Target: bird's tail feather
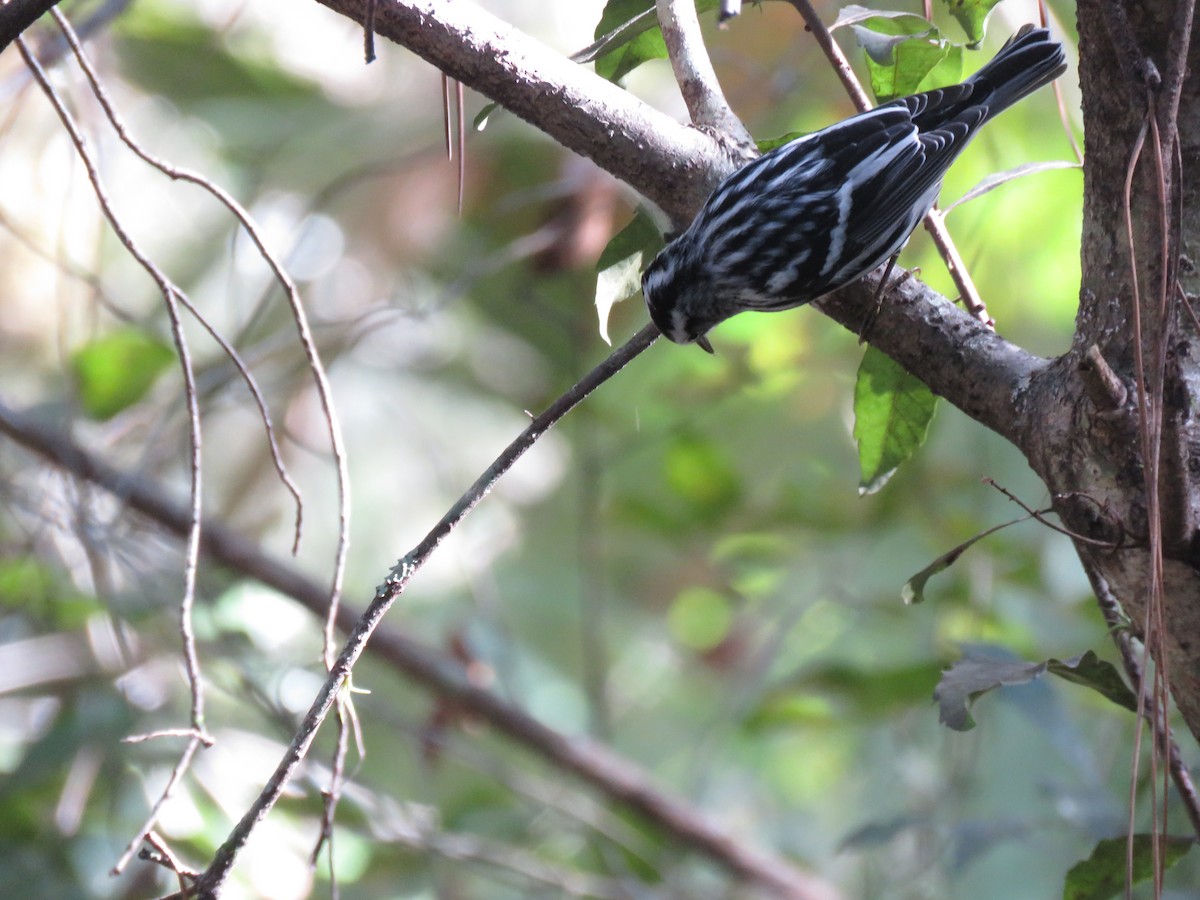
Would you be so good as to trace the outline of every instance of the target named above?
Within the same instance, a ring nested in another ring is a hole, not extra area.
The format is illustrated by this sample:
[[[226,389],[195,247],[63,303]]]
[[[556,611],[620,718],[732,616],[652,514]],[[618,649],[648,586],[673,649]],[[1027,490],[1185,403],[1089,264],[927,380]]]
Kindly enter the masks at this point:
[[[1048,30],[1027,24],[1009,39],[994,58],[967,80],[971,83],[989,87],[992,91],[986,102],[989,119],[1056,78],[1067,68],[1062,45],[1052,38]]]

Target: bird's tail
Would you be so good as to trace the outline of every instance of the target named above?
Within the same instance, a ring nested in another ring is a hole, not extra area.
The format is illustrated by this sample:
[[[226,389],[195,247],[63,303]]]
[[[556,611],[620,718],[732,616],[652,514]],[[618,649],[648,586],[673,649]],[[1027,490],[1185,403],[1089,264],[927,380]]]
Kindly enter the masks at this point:
[[[988,119],[992,117],[1053,80],[1065,71],[1066,65],[1062,44],[1052,39],[1048,30],[1027,24],[1009,39],[994,58],[967,80],[971,83],[991,90],[986,101]],[[979,96],[977,92],[973,92],[972,100]]]

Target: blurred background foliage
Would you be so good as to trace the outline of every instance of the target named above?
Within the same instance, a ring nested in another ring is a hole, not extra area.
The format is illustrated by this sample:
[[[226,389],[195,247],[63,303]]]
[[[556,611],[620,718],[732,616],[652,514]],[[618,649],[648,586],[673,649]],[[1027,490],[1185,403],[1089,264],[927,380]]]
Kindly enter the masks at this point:
[[[985,697],[971,733],[944,730],[930,698],[940,672],[969,645],[996,645],[1030,661],[1112,649],[1067,539],[1031,522],[997,532],[930,584],[924,605],[903,606],[901,585],[940,553],[1021,511],[979,479],[988,475],[1035,507],[1048,499],[1017,450],[942,404],[923,450],[876,495],[860,499],[849,409],[861,346],[813,310],[734,319],[715,333],[716,357],[661,342],[543,439],[421,571],[387,623],[470,662],[505,697],[566,734],[593,733],[747,841],[770,845],[860,898],[1047,897],[1059,893],[1066,869],[1124,826],[1133,718],[1089,691],[1046,680]],[[156,155],[210,174],[250,208],[301,284],[332,379],[349,450],[354,509],[347,600],[362,605],[396,557],[413,545],[527,420],[606,355],[592,302],[597,258],[638,202],[626,189],[503,111],[467,139],[464,213],[456,213],[456,165],[444,158],[440,76],[410,53],[380,41],[380,60],[363,66],[360,30],[316,4],[230,0],[65,3],[134,132]],[[136,863],[119,879],[108,872],[175,760],[172,741],[127,745],[120,738],[187,721],[176,628],[181,548],[108,497],[0,442],[0,895],[28,898],[145,897],[171,888],[152,867]],[[725,875],[475,721],[463,720],[368,656],[354,677],[366,757],[355,759],[334,845],[341,897],[731,896]],[[178,370],[160,359],[169,332],[159,297],[102,222],[78,160],[13,51],[0,58],[0,368],[4,403],[36,410],[108,460],[184,496],[187,430]],[[327,581],[336,533],[333,471],[318,406],[285,305],[249,243],[211,198],[152,172],[119,145],[45,21],[33,31],[100,158],[109,190],[133,235],[249,360],[266,392],[307,506],[297,566]],[[206,569],[197,616],[215,747],[205,752],[160,826],[185,861],[203,865],[269,773],[320,679],[320,624],[288,600],[228,572]],[[1023,178],[954,211],[948,220],[1002,334],[1040,354],[1068,348],[1078,283],[1081,173],[1067,169]],[[707,36],[730,102],[759,138],[826,125],[852,111],[792,8],[769,2]],[[190,321],[204,407],[205,497],[209,513],[284,555],[294,510],[273,473],[251,399],[220,350]],[[308,871],[330,743],[323,734],[309,770],[248,846],[228,896],[284,898],[329,894],[327,865]],[[1008,166],[1072,156],[1049,91],[1038,94],[985,131],[947,178],[947,201]],[[487,7],[568,54],[589,43],[603,4],[490,2]],[[685,115],[664,61],[635,70],[627,87],[674,116]],[[1014,0],[993,14],[984,50],[965,54],[973,70],[1034,10]],[[901,260],[944,293],[953,289],[927,239],[919,233]],[[640,300],[617,306],[610,329],[618,341],[646,321]],[[1071,9],[1056,4],[1058,31],[1070,34]],[[1075,86],[1062,81],[1077,130]],[[468,122],[485,103],[467,92]]]

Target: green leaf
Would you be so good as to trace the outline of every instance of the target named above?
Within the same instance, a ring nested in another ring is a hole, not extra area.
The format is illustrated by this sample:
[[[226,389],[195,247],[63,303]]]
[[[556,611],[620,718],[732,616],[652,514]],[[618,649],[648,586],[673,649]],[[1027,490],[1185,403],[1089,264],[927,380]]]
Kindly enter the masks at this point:
[[[1053,659],[1047,661],[1047,671],[1070,682],[1090,688],[1123,708],[1136,712],[1138,704],[1136,696],[1126,683],[1119,671],[1110,663],[1100,660],[1093,651],[1088,650],[1083,654],[1064,661]]]
[[[594,61],[597,74],[616,82],[647,60],[667,58],[666,45],[658,24],[655,0],[608,0],[594,33],[596,40],[592,45],[572,55],[572,59],[580,63]],[[717,0],[697,0],[696,8],[699,13],[705,13],[717,7]]]
[[[72,355],[71,366],[79,396],[85,413],[95,419],[106,420],[139,401],[145,396],[161,373],[176,358],[172,348],[140,330],[128,329],[112,333],[80,348]]]
[[[855,425],[853,434],[858,446],[860,466],[862,475],[859,490],[862,495],[877,492],[907,458],[923,443],[936,406],[936,398],[923,383],[877,349],[868,347],[858,370],[854,400]]]
[[[1063,900],[1108,900],[1124,891],[1126,883],[1127,840],[1124,836],[1100,841],[1087,860],[1079,862],[1068,871],[1064,885]],[[1133,860],[1132,883],[1138,884],[1150,878],[1153,872],[1153,842],[1156,836],[1136,833],[1133,837]],[[1193,838],[1162,836],[1157,838],[1160,842],[1162,864],[1165,871],[1170,868],[1186,855],[1196,842]]]
[[[666,45],[657,21],[654,0],[608,0],[595,31],[596,40],[611,40],[611,48],[595,58],[595,71],[603,77],[615,82],[646,61],[667,57]]]
[[[860,8],[848,8],[841,23],[850,25],[864,50],[873,92],[878,103],[883,103],[899,97],[961,81],[963,60],[962,48],[943,39],[937,29],[921,16],[895,12],[871,15]]]
[[[969,46],[973,48],[981,42],[984,36],[986,20],[993,8],[999,4],[1000,0],[944,0],[947,9],[960,25],[968,37]]]
[[[617,303],[641,291],[640,275],[646,264],[663,246],[663,239],[647,210],[640,206],[630,223],[612,238],[601,255],[597,265],[598,273],[595,297],[601,337],[609,344],[608,321],[612,307]]]

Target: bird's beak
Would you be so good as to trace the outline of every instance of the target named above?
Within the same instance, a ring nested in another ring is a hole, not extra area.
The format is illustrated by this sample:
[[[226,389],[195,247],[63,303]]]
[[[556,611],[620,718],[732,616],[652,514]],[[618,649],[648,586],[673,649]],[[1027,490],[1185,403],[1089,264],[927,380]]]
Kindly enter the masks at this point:
[[[715,351],[708,340],[706,336],[702,335],[696,338],[695,343],[705,351],[710,354],[715,355]]]

